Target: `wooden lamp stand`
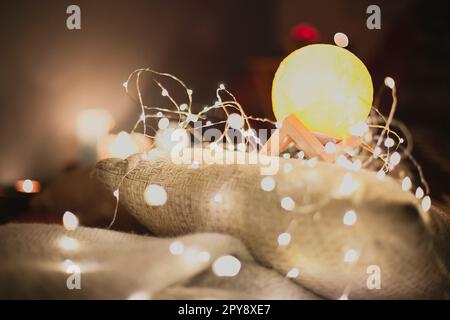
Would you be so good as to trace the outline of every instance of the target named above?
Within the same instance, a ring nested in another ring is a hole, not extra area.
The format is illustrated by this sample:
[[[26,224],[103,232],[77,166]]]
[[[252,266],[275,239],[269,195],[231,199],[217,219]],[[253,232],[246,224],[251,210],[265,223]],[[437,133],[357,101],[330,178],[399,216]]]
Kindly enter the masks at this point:
[[[290,115],[284,119],[281,128],[276,130],[260,151],[260,154],[275,156],[279,156],[282,152],[286,150],[292,142],[295,143],[296,147],[304,152],[308,158],[318,157],[327,162],[334,162],[338,155],[344,152],[345,147],[355,148],[362,142],[359,137],[352,136],[340,141],[333,137],[326,135],[313,132],[307,129],[303,123],[294,115]],[[337,150],[333,153],[326,153],[324,146],[327,142],[332,142],[336,144]]]

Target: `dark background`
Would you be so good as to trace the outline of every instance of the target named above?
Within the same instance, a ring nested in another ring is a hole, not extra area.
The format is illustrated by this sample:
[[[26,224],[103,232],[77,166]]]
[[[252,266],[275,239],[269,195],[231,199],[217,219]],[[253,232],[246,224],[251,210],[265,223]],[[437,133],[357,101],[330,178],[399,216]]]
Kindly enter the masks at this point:
[[[75,119],[80,110],[88,108],[104,108],[110,110],[116,121],[116,131],[128,130],[139,114],[136,104],[125,94],[122,83],[135,68],[148,67],[177,75],[194,90],[194,100],[198,106],[212,103],[218,83],[225,83],[237,96],[251,114],[271,117],[269,91],[264,91],[272,76],[271,66],[297,45],[289,36],[290,28],[299,23],[312,23],[320,32],[320,42],[332,44],[334,32],[345,32],[350,38],[350,47],[367,65],[373,77],[375,89],[381,86],[384,77],[389,75],[396,79],[400,103],[397,118],[405,122],[413,132],[416,155],[424,167],[425,176],[430,180],[433,192],[442,197],[448,191],[450,166],[449,124],[450,44],[449,14],[440,2],[404,0],[392,1],[341,0],[337,1],[314,0],[242,1],[234,0],[169,1],[155,0],[25,1],[3,1],[0,22],[1,57],[0,62],[0,186],[22,178],[51,179],[68,163],[77,158],[78,146],[75,134]],[[81,6],[82,30],[69,31],[66,27],[66,9],[71,3]],[[382,15],[382,30],[366,29],[366,7],[371,4],[380,5]],[[266,84],[258,83],[258,79],[267,79]],[[382,110],[388,111],[389,99]]]

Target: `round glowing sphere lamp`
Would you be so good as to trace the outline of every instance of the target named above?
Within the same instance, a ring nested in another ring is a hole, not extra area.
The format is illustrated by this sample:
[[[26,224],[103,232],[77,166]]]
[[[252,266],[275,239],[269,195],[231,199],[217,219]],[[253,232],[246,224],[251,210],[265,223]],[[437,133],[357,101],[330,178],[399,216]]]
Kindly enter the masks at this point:
[[[291,114],[303,123],[308,130],[341,140],[350,135],[350,128],[365,121],[371,109],[373,96],[373,86],[371,77],[366,67],[361,60],[348,50],[337,46],[324,44],[313,44],[296,50],[284,59],[277,70],[273,81],[272,94],[273,110],[277,120],[281,122]]]

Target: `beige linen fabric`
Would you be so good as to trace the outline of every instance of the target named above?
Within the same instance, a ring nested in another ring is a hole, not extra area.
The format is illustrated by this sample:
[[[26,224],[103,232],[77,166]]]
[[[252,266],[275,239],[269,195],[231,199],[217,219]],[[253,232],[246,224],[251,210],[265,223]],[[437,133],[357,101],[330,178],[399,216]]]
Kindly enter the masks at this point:
[[[176,236],[198,232],[217,232],[229,234],[242,240],[254,258],[264,266],[274,268],[284,275],[293,268],[300,269],[300,275],[295,281],[318,295],[328,298],[338,298],[345,292],[352,298],[445,298],[449,296],[448,262],[437,248],[446,248],[435,242],[432,218],[429,213],[422,212],[416,199],[409,193],[402,191],[397,182],[389,178],[379,181],[373,172],[362,170],[351,175],[358,187],[353,193],[346,195],[341,186],[348,172],[336,166],[320,162],[312,169],[305,161],[294,159],[288,160],[280,159],[280,171],[274,178],[276,182],[275,190],[268,192],[262,190],[260,184],[262,177],[258,165],[201,165],[196,170],[189,165],[175,165],[166,154],[142,161],[139,154],[126,160],[110,159],[98,163],[95,175],[113,191],[120,187],[120,202],[156,236]],[[163,186],[168,194],[167,204],[161,206],[148,206],[143,197],[145,188],[151,183]],[[369,290],[367,284],[369,266],[379,266],[381,273],[381,289]],[[352,208],[357,214],[357,222],[351,226],[343,224],[344,212]],[[279,203],[283,197],[291,197],[296,207],[291,211],[284,210]],[[279,246],[277,240],[280,233],[290,233],[291,240],[288,246]],[[344,261],[349,252],[356,253],[356,262]],[[217,204],[213,199],[217,193],[223,198]],[[287,163],[293,170],[284,170]]]
[[[0,299],[127,299],[133,295],[155,299],[315,299],[319,298],[276,272],[256,264],[240,241],[230,236],[217,234],[197,234],[180,237],[176,239],[142,236],[100,229],[82,227],[72,232],[67,232],[62,226],[38,224],[11,224],[0,227]],[[231,254],[241,260],[241,269],[235,277],[217,277],[211,270],[211,265],[219,256]],[[63,262],[68,259],[81,268],[81,290],[68,290],[66,283],[69,275]],[[60,241],[66,235],[78,240],[78,248],[74,250],[65,250],[60,247]],[[179,255],[170,254],[169,247],[173,241],[181,241],[184,245],[184,252]],[[211,257],[209,261],[203,263],[196,258],[199,251],[208,251]]]

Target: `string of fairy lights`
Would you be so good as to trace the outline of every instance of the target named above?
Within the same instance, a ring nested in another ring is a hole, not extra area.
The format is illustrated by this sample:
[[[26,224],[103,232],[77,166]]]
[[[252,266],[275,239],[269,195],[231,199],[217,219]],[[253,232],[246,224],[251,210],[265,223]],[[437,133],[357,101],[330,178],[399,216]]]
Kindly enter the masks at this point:
[[[132,131],[133,132],[142,124],[144,135],[154,139],[158,136],[148,134],[147,118],[159,118],[158,128],[151,128],[155,132],[168,128],[173,115],[177,116],[178,127],[184,129],[195,136],[195,129],[224,125],[222,136],[209,144],[210,148],[226,147],[230,151],[238,150],[243,152],[252,151],[251,147],[262,146],[262,142],[251,125],[251,121],[264,122],[277,128],[282,124],[265,118],[257,118],[247,115],[232,93],[222,84],[217,88],[216,93],[217,100],[213,105],[204,107],[200,112],[196,113],[192,111],[193,92],[183,82],[173,75],[158,72],[151,69],[136,69],[123,85],[129,95],[129,84],[134,76],[136,77],[136,88],[140,106],[141,114]],[[377,172],[377,178],[382,179],[399,165],[403,157],[407,158],[415,168],[420,182],[415,191],[416,198],[422,199],[422,207],[426,212],[429,208],[429,187],[424,177],[421,167],[411,154],[411,135],[403,125],[396,130],[402,130],[402,135],[410,138],[406,140],[391,128],[394,123],[394,116],[397,106],[396,88],[394,79],[390,77],[385,77],[384,85],[391,90],[392,96],[391,110],[387,119],[383,116],[376,106],[373,106],[367,122],[353,126],[349,132],[355,136],[362,137],[362,146],[355,149],[347,149],[345,153],[338,156],[335,164],[351,171],[358,171],[364,168],[374,170],[373,161],[378,160],[382,163]],[[161,89],[162,96],[167,97],[175,109],[156,107],[149,107],[143,103],[139,80],[143,72],[148,72],[156,75],[168,77],[182,85],[188,98],[188,103],[178,104],[171,96],[168,90],[158,81],[153,79]],[[208,112],[221,108],[227,119],[212,122],[208,117]],[[243,141],[236,146],[228,133],[230,128],[237,130],[243,136]],[[409,191],[413,186],[411,177],[404,175],[401,188],[405,191]],[[337,145],[333,142],[327,142],[324,147],[326,153],[333,153],[337,151]],[[205,120],[205,124],[194,128],[190,124],[199,120]],[[305,159],[305,154],[301,150],[295,155],[299,159]],[[223,101],[221,93],[225,93],[230,96],[231,100]],[[313,166],[317,159],[313,158],[308,160],[308,165]],[[285,153],[284,158],[292,158],[291,154]],[[409,141],[408,147],[404,147],[405,141]],[[118,198],[118,189],[114,194]],[[376,130],[382,130],[378,135]],[[220,146],[218,142],[225,142]]]
[[[424,178],[421,168],[410,152],[411,146],[404,146],[406,139],[401,137],[396,131],[392,130],[397,103],[395,80],[386,76],[384,85],[391,90],[392,96],[391,110],[387,120],[374,105],[367,122],[351,128],[351,133],[363,139],[362,147],[349,150],[338,156],[335,163],[349,171],[344,176],[339,192],[343,195],[350,195],[358,189],[358,184],[353,178],[352,173],[365,168],[374,170],[373,161],[378,160],[382,165],[376,171],[377,178],[381,180],[394,171],[404,157],[410,160],[417,171],[420,184],[416,188],[414,193],[417,199],[421,201],[422,208],[425,212],[430,209],[431,203],[428,184]],[[213,105],[205,107],[198,113],[192,112],[192,90],[188,89],[181,80],[171,75],[157,72],[150,69],[140,69],[133,72],[129,79],[124,84],[128,94],[129,84],[134,74],[138,80],[141,73],[147,72],[168,77],[175,80],[185,88],[189,103],[179,105],[170,95],[169,91],[157,81],[155,81],[161,89],[161,94],[169,99],[175,109],[145,106],[141,98],[139,100],[142,113],[133,130],[136,130],[141,122],[146,136],[153,138],[157,137],[148,134],[146,119],[151,118],[160,118],[158,127],[165,129],[168,125],[161,126],[161,121],[168,122],[168,118],[174,114],[178,116],[178,126],[190,132],[194,129],[189,125],[200,119],[207,121],[201,128],[219,125],[225,125],[221,138],[225,143],[219,147],[217,141],[210,143],[209,148],[214,143],[214,148],[226,146],[228,150],[248,151],[250,145],[262,146],[261,140],[255,135],[256,131],[251,127],[251,121],[257,121],[267,123],[275,127],[280,127],[278,123],[269,119],[257,118],[246,115],[242,107],[231,93],[221,84],[216,91],[217,100]],[[144,198],[148,204],[152,206],[165,204],[168,196],[163,187],[151,183],[145,190]],[[228,128],[238,129],[244,138],[244,145],[236,146],[232,144],[232,139],[227,136]],[[276,181],[272,176],[262,177],[260,184],[263,191],[270,192],[275,189]],[[352,226],[357,222],[357,212],[353,209],[349,209],[343,215],[343,225]],[[307,161],[308,166],[315,167],[317,163],[317,158],[306,159],[304,152],[300,150],[294,156],[287,152],[282,156],[287,159],[292,157]],[[208,118],[207,112],[221,108],[228,119],[213,122]],[[356,249],[350,248],[344,253],[343,262],[350,263],[356,262],[360,254]],[[289,232],[281,232],[276,240],[280,247],[288,246],[293,238]],[[296,205],[293,199],[289,197],[282,197],[279,202],[284,210],[293,211]],[[401,181],[402,191],[410,192],[413,186],[411,177],[404,175]],[[184,246],[178,241],[172,244],[170,249],[173,254],[181,254]],[[299,267],[294,267],[287,272],[286,277],[291,278],[297,278],[300,274]],[[336,143],[328,142],[324,147],[326,152],[333,153],[337,151]],[[226,263],[236,270],[239,262],[235,257]],[[346,287],[340,299],[347,299],[350,292],[350,288]],[[283,169],[286,173],[293,170],[291,163],[286,163]],[[218,203],[222,202],[222,195],[216,194],[213,198],[214,202]],[[221,96],[222,92],[228,94],[232,99],[224,101]],[[403,126],[401,136],[411,136]],[[138,97],[141,97],[140,86],[137,82],[136,86]],[[224,271],[222,273],[231,276],[238,272]],[[119,199],[119,187],[114,193],[117,199],[117,206]],[[151,156],[151,152],[145,156]],[[129,172],[134,171],[132,167]]]
[[[136,132],[141,126],[143,135],[156,141],[156,148],[142,154],[142,160],[148,160],[159,155],[159,150],[165,143],[161,139],[161,134],[172,129],[174,123],[176,128],[185,130],[187,135],[191,135],[195,138],[200,128],[223,127],[220,138],[201,147],[225,149],[235,152],[257,152],[258,148],[263,146],[263,141],[252,126],[253,122],[263,123],[272,128],[280,128],[281,124],[270,119],[253,117],[245,113],[244,109],[231,92],[222,84],[216,89],[216,102],[194,113],[193,100],[193,91],[180,79],[170,74],[156,71],[148,68],[134,70],[122,85],[129,96],[133,82],[140,111],[140,115],[131,132]],[[347,170],[338,191],[341,195],[350,195],[358,189],[359,185],[352,175],[364,168],[376,172],[376,177],[381,180],[385,179],[386,175],[393,174],[404,159],[409,160],[416,172],[414,176],[406,174],[403,169],[399,170],[397,178],[404,192],[412,192],[420,203],[424,213],[430,209],[429,187],[417,162],[411,155],[412,144],[411,135],[405,126],[394,119],[397,103],[396,85],[393,78],[386,77],[383,86],[391,91],[392,103],[388,117],[383,116],[376,101],[366,122],[357,124],[350,129],[350,134],[362,138],[362,144],[355,148],[347,148],[336,157],[335,164]],[[150,106],[144,102],[141,86],[142,74],[150,74],[152,80],[161,91],[161,95],[168,100],[169,107]],[[218,276],[232,277],[238,275],[242,263],[234,256],[226,255],[218,258],[212,263],[212,271]],[[144,192],[143,196],[148,206],[164,206],[171,195],[159,184],[149,183]],[[180,103],[171,94],[168,88],[158,78],[169,79],[184,90],[186,100]],[[302,150],[282,154],[285,159],[293,158],[304,162],[313,169],[319,163],[317,158],[307,158]],[[120,199],[120,187],[127,176],[139,163],[135,163],[122,177],[117,189],[112,193],[116,200],[115,211],[109,227],[113,225],[117,217]],[[358,215],[355,209],[351,208],[342,213],[342,224],[350,228],[358,223]],[[277,183],[273,176],[265,176],[258,182],[263,192],[274,192]],[[78,220],[72,212],[65,212],[63,219],[64,226],[69,233],[78,227]],[[175,256],[182,256],[189,252],[182,241],[176,240],[170,244],[168,251]],[[78,243],[71,235],[65,235],[59,242],[60,247],[66,250],[76,250]],[[289,246],[294,236],[287,230],[280,233],[275,240],[280,248]],[[351,264],[357,261],[361,253],[354,248],[349,248],[342,257],[342,262]],[[292,212],[298,205],[291,197],[282,196],[280,200],[281,209]],[[198,263],[207,263],[212,258],[208,251],[195,251],[195,258]],[[293,266],[286,274],[287,278],[295,279],[301,276],[301,267]],[[338,152],[338,145],[333,142],[327,142],[324,147],[325,152],[333,154]],[[240,133],[242,140],[237,144],[229,134],[230,128]],[[130,298],[149,298],[149,292],[135,292]],[[222,204],[224,197],[219,192],[211,199],[217,204]],[[340,299],[348,299],[351,290],[351,286],[346,286]],[[291,163],[286,163],[282,168],[287,173],[295,169]],[[218,110],[223,112],[223,118],[211,117],[212,111],[216,115]],[[149,119],[157,119],[157,127],[149,126]],[[341,43],[348,44],[348,40],[339,35]],[[72,261],[67,260],[63,263],[66,268]],[[193,162],[192,168],[198,168],[200,164]],[[192,125],[201,120],[201,126]]]

